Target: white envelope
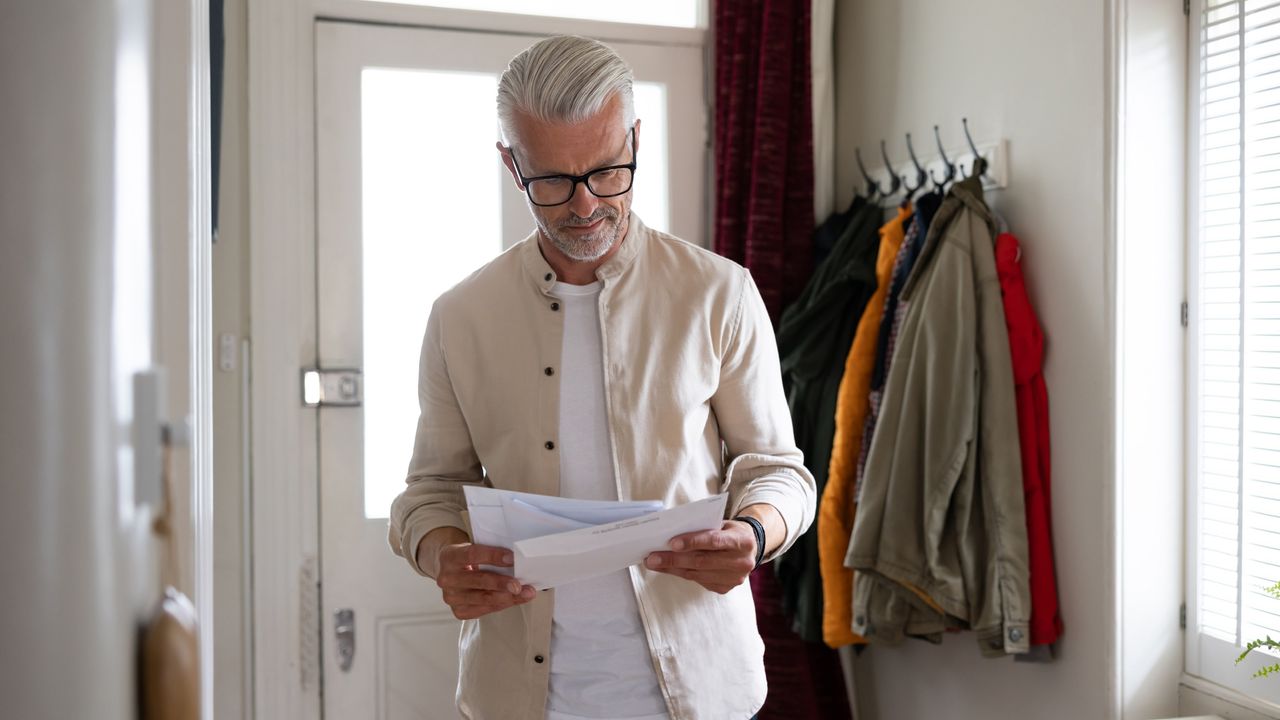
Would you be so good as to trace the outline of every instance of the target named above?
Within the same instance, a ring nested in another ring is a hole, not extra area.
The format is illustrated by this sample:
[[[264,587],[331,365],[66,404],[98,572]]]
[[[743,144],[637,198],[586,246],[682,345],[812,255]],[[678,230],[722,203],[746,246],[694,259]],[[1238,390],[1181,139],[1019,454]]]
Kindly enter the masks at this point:
[[[723,494],[664,510],[660,501],[634,501],[622,502],[577,500],[466,485],[464,492],[468,505],[473,542],[514,550],[515,568],[483,567],[488,570],[515,577],[539,590],[616,571],[643,561],[650,552],[667,549],[670,538],[684,533],[715,529],[722,525],[727,496]]]
[[[543,535],[628,519],[662,510],[663,504],[659,501],[601,501],[579,500],[468,485],[463,489],[467,503],[472,540],[477,544],[513,549],[516,541]],[[510,576],[514,573],[513,569],[485,565],[483,569]]]
[[[641,562],[652,552],[669,549],[669,539],[681,534],[715,529],[722,527],[727,494],[721,494],[680,506],[628,520],[521,540],[515,543],[515,576],[524,583],[539,589],[546,589],[570,582],[611,573]]]

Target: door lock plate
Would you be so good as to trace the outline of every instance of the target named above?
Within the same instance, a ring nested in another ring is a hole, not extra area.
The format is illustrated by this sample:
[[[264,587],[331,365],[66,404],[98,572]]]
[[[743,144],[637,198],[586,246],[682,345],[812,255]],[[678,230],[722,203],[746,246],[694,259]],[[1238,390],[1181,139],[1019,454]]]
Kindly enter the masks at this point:
[[[307,407],[336,406],[343,407],[354,407],[362,405],[363,397],[362,371],[355,369],[306,369],[302,374],[303,404]]]

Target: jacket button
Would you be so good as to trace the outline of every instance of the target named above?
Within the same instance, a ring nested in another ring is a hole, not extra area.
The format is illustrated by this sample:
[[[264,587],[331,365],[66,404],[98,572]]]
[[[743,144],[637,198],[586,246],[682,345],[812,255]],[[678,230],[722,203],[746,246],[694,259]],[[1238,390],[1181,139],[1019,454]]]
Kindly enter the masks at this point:
[[[555,370],[551,367],[547,367],[544,369],[544,373],[546,376],[550,376],[554,375]]]
[[[535,663],[542,664],[544,661],[544,656],[540,655],[536,655],[534,658]]]
[[[560,304],[557,302],[553,302],[550,307],[552,311],[558,311],[560,308]]]
[[[1018,642],[1023,638],[1023,633],[1018,629],[1014,628],[1009,631],[1009,637],[1012,642]]]
[[[551,441],[547,441],[544,445],[544,447],[548,450],[554,450],[555,448],[555,443]]]
[[[553,278],[553,274],[549,273],[548,273],[544,276],[544,280],[550,282]]]

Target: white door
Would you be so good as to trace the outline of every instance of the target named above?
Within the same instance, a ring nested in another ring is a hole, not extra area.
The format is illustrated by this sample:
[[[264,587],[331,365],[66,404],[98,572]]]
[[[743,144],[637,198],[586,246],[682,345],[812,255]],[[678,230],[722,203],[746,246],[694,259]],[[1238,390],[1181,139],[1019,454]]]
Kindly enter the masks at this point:
[[[498,138],[495,102],[498,77],[510,58],[537,39],[531,36],[317,22],[317,252],[318,354],[321,367],[362,371],[363,402],[357,406],[319,409],[319,459],[324,710],[327,718],[453,719],[459,625],[440,599],[435,583],[417,576],[388,549],[386,534],[388,507],[403,485],[417,418],[417,367],[421,340],[432,301],[444,290],[529,233],[533,226],[523,198],[506,176],[493,145]],[[633,208],[648,225],[702,244],[705,222],[703,177],[707,143],[701,50],[694,48],[611,42],[635,69],[637,114],[643,121]],[[354,651],[344,662],[340,626]]]

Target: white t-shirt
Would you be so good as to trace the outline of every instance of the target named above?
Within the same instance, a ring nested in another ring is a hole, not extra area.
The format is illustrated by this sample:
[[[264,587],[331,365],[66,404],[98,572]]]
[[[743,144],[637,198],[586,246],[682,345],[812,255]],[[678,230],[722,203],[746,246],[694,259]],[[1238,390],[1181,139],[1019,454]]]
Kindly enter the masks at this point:
[[[669,720],[646,639],[628,569],[616,573],[556,587],[551,644],[550,688],[547,720]],[[563,301],[564,329],[560,374],[559,447],[561,451],[560,493],[563,497],[597,500],[618,500],[607,421],[598,302],[599,282],[580,287],[557,282],[552,293]]]

